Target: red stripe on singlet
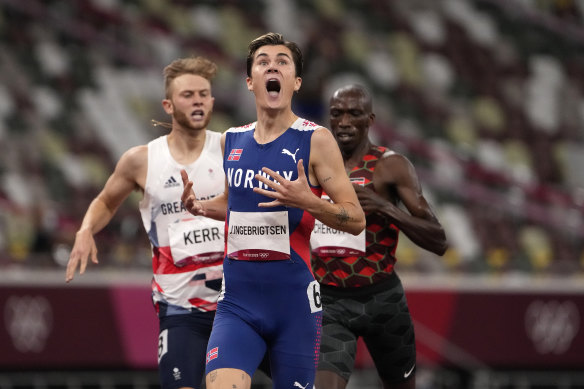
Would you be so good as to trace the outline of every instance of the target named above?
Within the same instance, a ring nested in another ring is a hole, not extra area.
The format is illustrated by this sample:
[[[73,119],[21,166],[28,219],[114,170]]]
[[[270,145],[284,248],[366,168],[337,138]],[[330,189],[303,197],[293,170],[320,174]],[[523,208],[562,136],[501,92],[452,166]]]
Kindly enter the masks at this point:
[[[223,261],[223,257],[218,260],[207,262],[202,262],[198,263],[192,262],[180,267],[178,267],[174,264],[169,246],[154,248],[153,253],[153,270],[154,274],[178,274],[197,270],[208,267],[221,265]]]

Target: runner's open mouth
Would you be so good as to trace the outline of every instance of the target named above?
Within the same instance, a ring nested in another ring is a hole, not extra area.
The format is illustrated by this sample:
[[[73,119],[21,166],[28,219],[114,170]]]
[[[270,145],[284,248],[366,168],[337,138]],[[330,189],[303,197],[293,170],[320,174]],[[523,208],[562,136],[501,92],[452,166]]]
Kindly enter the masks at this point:
[[[270,95],[279,93],[281,88],[279,80],[273,79],[269,79],[266,84],[266,88],[268,92]]]

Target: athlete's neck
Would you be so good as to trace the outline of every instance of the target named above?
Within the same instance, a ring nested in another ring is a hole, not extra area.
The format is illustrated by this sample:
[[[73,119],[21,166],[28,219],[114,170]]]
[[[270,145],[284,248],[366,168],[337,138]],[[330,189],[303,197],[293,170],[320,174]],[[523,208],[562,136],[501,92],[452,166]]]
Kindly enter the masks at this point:
[[[351,150],[345,150],[341,149],[341,151],[343,158],[346,171],[351,171],[354,167],[359,165],[364,157],[368,152],[372,145],[368,138],[358,145],[358,146]]]
[[[202,129],[197,131],[182,131],[174,128],[167,136],[167,140],[170,152],[173,158],[180,164],[187,165],[197,160],[201,153],[205,143],[206,135],[206,129]]]
[[[258,115],[258,119],[255,128],[254,135],[255,141],[261,144],[270,142],[277,138],[289,128],[298,118],[291,110],[288,114],[280,115],[270,115],[266,113],[265,115]]]

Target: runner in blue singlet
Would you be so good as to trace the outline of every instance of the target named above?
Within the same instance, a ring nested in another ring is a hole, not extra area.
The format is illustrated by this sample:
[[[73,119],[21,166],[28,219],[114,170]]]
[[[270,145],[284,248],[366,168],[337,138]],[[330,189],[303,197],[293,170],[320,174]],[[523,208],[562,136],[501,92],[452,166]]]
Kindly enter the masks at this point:
[[[226,186],[224,194],[207,201],[197,201],[187,174],[183,172],[184,191],[181,199],[190,213],[226,220],[226,245],[223,287],[207,351],[207,388],[250,388],[252,376],[265,352],[269,357],[274,388],[312,388],[319,353],[322,310],[319,288],[310,268],[309,238],[315,218],[328,226],[357,235],[364,229],[365,220],[356,195],[344,170],[341,154],[330,132],[325,128],[297,117],[291,109],[292,95],[301,87],[302,55],[296,43],[286,42],[280,34],[268,33],[250,42],[247,63],[247,87],[255,94],[257,121],[246,126],[229,129],[222,137]],[[321,190],[325,191],[335,203],[320,199]]]

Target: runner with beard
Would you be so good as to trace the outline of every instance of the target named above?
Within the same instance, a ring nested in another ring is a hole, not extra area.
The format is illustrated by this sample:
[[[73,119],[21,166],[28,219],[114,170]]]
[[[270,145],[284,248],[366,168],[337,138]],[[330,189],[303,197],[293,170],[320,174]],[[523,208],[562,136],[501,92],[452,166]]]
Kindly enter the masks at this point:
[[[84,274],[89,261],[98,264],[97,251],[94,236],[108,224],[123,201],[136,189],[144,194],[139,206],[144,226],[151,244],[153,266],[152,297],[159,320],[159,344],[158,357],[161,388],[200,388],[204,371],[205,353],[214,317],[222,279],[224,243],[224,223],[201,216],[194,216],[188,213],[179,199],[182,193],[180,170],[186,170],[197,182],[196,190],[199,198],[210,199],[223,193],[225,178],[222,167],[221,134],[207,129],[213,109],[214,100],[211,89],[211,82],[217,71],[216,64],[203,57],[176,59],[163,70],[166,94],[162,104],[164,111],[172,117],[172,124],[158,123],[170,127],[170,132],[144,145],[133,147],[123,154],[101,192],[91,203],[77,233],[66,271],[66,281],[71,282],[78,268],[80,274]]]

